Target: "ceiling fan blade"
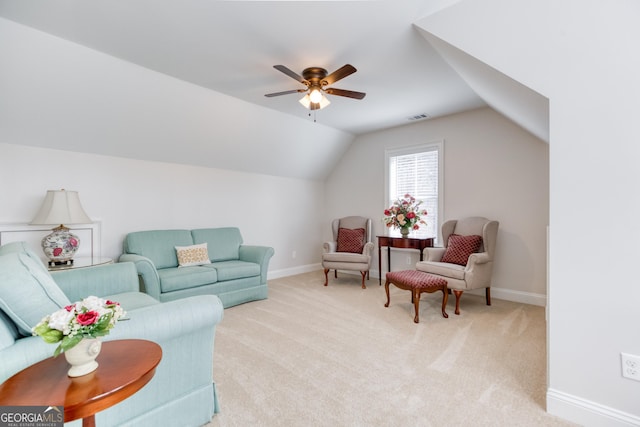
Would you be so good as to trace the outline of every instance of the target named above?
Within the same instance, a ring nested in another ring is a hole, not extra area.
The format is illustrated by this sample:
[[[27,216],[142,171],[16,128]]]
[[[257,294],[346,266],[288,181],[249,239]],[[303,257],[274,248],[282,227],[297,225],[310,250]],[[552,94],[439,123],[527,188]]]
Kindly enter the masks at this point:
[[[356,68],[349,64],[347,64],[335,71],[322,80],[322,84],[327,86],[332,84],[356,72]]]
[[[292,78],[303,84],[307,85],[310,83],[306,80],[301,76],[287,67],[283,65],[274,65],[273,67],[278,70]]]
[[[326,88],[325,92],[332,95],[342,96],[357,99],[363,99],[366,95],[366,93],[354,91],[340,89],[334,88]]]
[[[306,89],[294,89],[296,90],[291,90],[273,93],[265,94],[266,97],[272,97],[290,94],[295,93],[305,92],[308,90]]]

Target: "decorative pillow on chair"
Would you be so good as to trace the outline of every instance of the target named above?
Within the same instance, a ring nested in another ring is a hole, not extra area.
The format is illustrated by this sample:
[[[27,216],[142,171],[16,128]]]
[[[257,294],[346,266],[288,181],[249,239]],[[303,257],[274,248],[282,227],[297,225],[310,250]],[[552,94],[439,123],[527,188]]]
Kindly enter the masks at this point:
[[[468,235],[466,236],[451,234],[448,240],[448,246],[441,260],[441,262],[451,263],[466,266],[469,256],[473,253],[477,252],[482,242],[482,237],[478,235]]]
[[[211,264],[208,253],[207,243],[200,244],[187,246],[175,246],[179,267],[196,266],[198,265]]]
[[[337,241],[337,252],[348,252],[361,254],[364,247],[365,241],[364,243],[365,230],[364,228],[352,229],[343,228],[339,228],[338,232]]]

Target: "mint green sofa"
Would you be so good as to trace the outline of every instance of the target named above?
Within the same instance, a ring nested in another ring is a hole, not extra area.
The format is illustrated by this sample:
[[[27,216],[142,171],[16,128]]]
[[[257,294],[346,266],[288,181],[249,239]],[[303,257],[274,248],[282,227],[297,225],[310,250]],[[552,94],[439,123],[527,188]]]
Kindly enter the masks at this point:
[[[156,230],[132,232],[125,237],[123,245],[123,253],[119,258],[119,262],[133,262],[136,266],[144,292],[161,301],[168,301],[193,296],[212,294],[219,297],[225,308],[251,301],[266,299],[268,295],[267,280],[268,264],[275,251],[272,247],[244,245],[240,230],[234,227],[186,230]],[[207,243],[208,256],[211,263],[197,266],[179,267],[176,247],[183,247]]]
[[[132,339],[146,339],[157,343],[162,347],[163,355],[152,380],[137,393],[120,403],[96,414],[96,425],[101,426],[201,426],[209,422],[218,409],[216,389],[213,379],[213,353],[215,328],[223,316],[223,305],[215,295],[207,295],[163,303],[140,291],[137,270],[131,262],[61,271],[49,273],[37,255],[22,242],[13,242],[0,247],[0,383],[28,366],[52,356],[57,344],[47,344],[39,336],[31,336],[30,329],[45,316],[64,306],[88,296],[93,295],[118,301],[127,313],[128,320],[119,322],[103,340]],[[80,426],[79,420],[64,425]]]

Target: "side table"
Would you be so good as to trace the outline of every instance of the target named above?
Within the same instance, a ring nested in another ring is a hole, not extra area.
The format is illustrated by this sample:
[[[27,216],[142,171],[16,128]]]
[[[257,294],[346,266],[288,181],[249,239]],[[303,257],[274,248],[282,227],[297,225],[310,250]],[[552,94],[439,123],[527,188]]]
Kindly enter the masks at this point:
[[[391,248],[415,249],[419,251],[420,262],[423,260],[423,249],[429,247],[433,247],[434,238],[432,237],[427,238],[405,237],[396,237],[377,235],[378,243],[379,285],[382,286],[381,255],[381,246],[387,246],[387,265],[388,269],[387,272],[390,272],[391,260]]]
[[[162,351],[159,345],[150,341],[134,339],[104,342],[100,353],[97,358],[99,365],[97,370],[84,376],[72,378],[67,376],[68,365],[64,357],[50,358],[37,363],[19,372],[0,385],[0,406],[16,405],[29,406],[64,406],[64,422],[83,418],[83,427],[95,427],[95,413],[117,404],[135,393],[151,380],[162,357]]]
[[[113,259],[104,257],[77,257],[73,259],[73,264],[67,265],[47,266],[48,270],[52,272],[57,271],[89,267],[102,265],[109,264],[113,263]]]

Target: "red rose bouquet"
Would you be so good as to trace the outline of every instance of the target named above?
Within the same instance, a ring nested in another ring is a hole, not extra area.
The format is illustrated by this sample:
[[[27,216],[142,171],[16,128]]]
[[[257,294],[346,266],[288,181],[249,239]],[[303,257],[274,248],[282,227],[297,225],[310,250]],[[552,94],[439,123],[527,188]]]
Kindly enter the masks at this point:
[[[102,299],[95,296],[89,296],[83,300],[67,306],[43,318],[33,329],[33,335],[40,335],[45,342],[50,343],[60,342],[54,353],[54,357],[78,344],[84,338],[96,338],[109,334],[109,330],[113,328],[118,320],[126,314],[118,302]]]
[[[419,208],[423,201],[417,201],[414,197],[409,194],[405,194],[404,197],[396,200],[393,205],[384,211],[385,216],[383,220],[388,228],[393,227],[406,230],[417,230],[420,228],[420,224],[426,224],[426,222],[420,218],[427,215],[427,211]]]

